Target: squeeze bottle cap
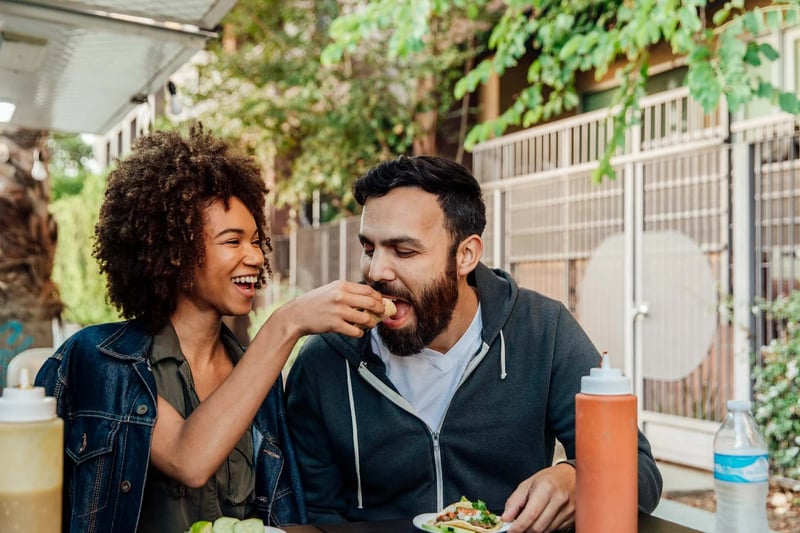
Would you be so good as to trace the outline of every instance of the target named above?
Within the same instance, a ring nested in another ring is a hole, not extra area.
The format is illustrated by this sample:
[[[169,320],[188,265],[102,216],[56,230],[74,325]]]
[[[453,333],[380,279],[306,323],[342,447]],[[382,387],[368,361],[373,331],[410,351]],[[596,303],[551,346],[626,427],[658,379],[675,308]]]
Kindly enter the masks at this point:
[[[599,368],[591,368],[589,376],[583,376],[581,380],[581,393],[597,395],[620,395],[631,394],[632,390],[631,379],[623,375],[621,369],[611,367],[609,358],[607,352],[603,352],[602,359],[602,366]]]
[[[728,411],[735,412],[743,412],[750,411],[753,403],[749,400],[728,400],[726,404]]]
[[[33,387],[30,382],[28,370],[24,367],[20,373],[20,387],[7,387],[3,389],[3,393],[0,397],[0,422],[29,422],[56,419],[56,407],[54,398],[45,396],[45,391],[43,387]]]

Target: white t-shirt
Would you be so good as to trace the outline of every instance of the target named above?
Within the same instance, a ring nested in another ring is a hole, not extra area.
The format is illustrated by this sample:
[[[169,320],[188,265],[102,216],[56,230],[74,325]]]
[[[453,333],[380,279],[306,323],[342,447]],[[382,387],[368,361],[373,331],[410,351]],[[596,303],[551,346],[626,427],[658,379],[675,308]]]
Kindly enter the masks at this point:
[[[382,342],[377,327],[371,330],[371,345],[373,350],[383,361],[386,367],[388,377],[402,395],[416,410],[418,415],[434,430],[438,430],[444,414],[469,362],[480,350],[482,346],[481,332],[482,328],[481,308],[479,303],[477,311],[469,327],[452,348],[445,354],[426,348],[416,354],[409,356],[397,356],[391,353]]]

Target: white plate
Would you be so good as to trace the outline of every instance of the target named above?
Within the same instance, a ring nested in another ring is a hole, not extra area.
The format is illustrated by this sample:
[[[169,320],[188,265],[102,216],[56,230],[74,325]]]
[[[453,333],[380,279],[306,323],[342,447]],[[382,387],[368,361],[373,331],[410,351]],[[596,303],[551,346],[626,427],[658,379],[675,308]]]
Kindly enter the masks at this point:
[[[265,533],[287,533],[285,530],[274,527],[269,526],[265,526]]]
[[[424,527],[425,523],[435,518],[439,513],[423,513],[414,517],[412,521],[414,526],[421,530],[426,531],[430,531]],[[512,522],[505,522],[501,528],[496,531],[500,532],[504,532],[508,530]]]

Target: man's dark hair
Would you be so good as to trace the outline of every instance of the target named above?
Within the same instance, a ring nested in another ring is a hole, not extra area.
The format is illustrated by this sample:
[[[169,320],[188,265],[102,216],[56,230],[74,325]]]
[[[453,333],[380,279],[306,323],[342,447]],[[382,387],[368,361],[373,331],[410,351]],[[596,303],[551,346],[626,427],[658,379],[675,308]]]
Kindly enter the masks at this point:
[[[353,187],[354,197],[362,207],[368,198],[383,196],[397,187],[418,187],[437,196],[438,202],[444,213],[446,226],[452,237],[452,245],[454,250],[462,240],[473,234],[481,235],[486,225],[485,207],[480,184],[466,168],[459,164],[443,157],[425,156],[408,157],[401,156],[393,160],[383,162],[370,170],[356,181]]]
[[[102,272],[107,276],[108,297],[125,318],[142,318],[153,330],[163,327],[176,307],[178,294],[193,287],[195,268],[204,261],[203,210],[216,200],[222,200],[227,208],[231,197],[239,198],[254,217],[264,256],[266,273],[270,272],[267,256],[271,249],[265,214],[266,187],[258,166],[252,158],[234,152],[228,143],[203,130],[202,124],[195,124],[184,137],[177,131],[154,132],[140,138],[129,155],[109,174],[104,198],[95,232],[94,255]],[[259,287],[266,282],[263,271],[259,277]]]

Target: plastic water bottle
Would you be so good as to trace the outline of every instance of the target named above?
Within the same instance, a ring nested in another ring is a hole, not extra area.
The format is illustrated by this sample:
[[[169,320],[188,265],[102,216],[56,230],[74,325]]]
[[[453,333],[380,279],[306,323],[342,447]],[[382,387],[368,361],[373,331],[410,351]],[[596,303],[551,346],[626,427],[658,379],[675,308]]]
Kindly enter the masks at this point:
[[[768,457],[766,442],[750,412],[752,403],[747,400],[729,400],[727,404],[728,414],[716,434],[714,440],[714,478],[716,502],[716,533],[769,533],[766,510],[769,474]]]

